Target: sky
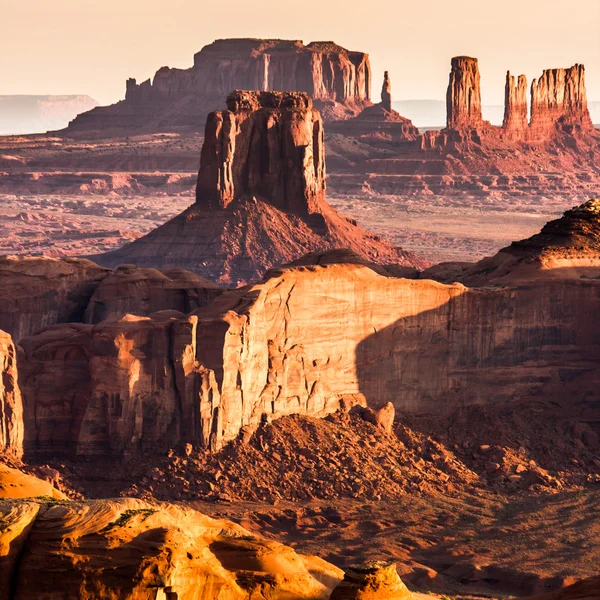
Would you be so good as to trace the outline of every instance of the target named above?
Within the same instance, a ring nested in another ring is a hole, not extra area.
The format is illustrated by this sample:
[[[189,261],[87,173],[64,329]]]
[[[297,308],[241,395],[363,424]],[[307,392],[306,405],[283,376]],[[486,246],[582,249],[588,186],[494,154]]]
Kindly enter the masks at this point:
[[[393,99],[444,99],[451,56],[468,55],[480,58],[483,104],[503,104],[505,73],[526,74],[529,82],[545,68],[567,67],[577,62],[585,64],[589,100],[600,100],[600,0],[505,0],[499,2],[488,0],[345,0],[247,1],[161,0],[0,0],[0,94],[88,94],[104,105],[124,98],[126,78],[147,79],[161,66],[185,68],[192,66],[194,53],[215,39],[231,37],[272,37],[308,41],[331,40],[350,49],[369,53],[373,70],[373,88],[377,97],[384,69],[391,73]]]

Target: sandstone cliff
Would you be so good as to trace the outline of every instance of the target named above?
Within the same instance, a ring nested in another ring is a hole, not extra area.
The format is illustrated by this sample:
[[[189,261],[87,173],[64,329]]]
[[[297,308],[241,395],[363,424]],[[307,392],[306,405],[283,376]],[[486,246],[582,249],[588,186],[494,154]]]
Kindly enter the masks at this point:
[[[578,64],[568,69],[553,69],[545,70],[540,78],[532,82],[531,91],[531,131],[534,136],[546,136],[553,132],[558,124],[568,132],[571,132],[573,128],[584,130],[589,130],[593,128],[587,105],[587,95],[585,85],[585,70],[583,65]]]
[[[333,248],[349,248],[370,262],[419,267],[427,266],[426,262],[365,231],[330,207],[325,200],[325,158],[322,120],[308,95],[299,93],[251,92],[238,91],[228,97],[228,110],[211,114],[208,119],[198,179],[196,203],[183,213],[152,232],[119,250],[92,258],[101,264],[113,267],[123,263],[133,263],[141,267],[173,268],[184,267],[219,283],[234,284],[255,280],[270,268],[296,259],[309,252],[329,250]]]
[[[509,404],[545,398],[564,405],[566,412],[575,410],[569,398],[594,398],[599,370],[600,317],[595,308],[600,300],[600,284],[593,269],[590,278],[554,268],[555,277],[545,277],[543,265],[533,260],[526,279],[507,279],[504,286],[477,288],[382,276],[364,265],[326,263],[299,265],[271,271],[262,283],[225,292],[207,306],[186,317],[171,313],[71,328],[69,333],[58,327],[22,341],[24,356],[20,363],[31,452],[74,451],[87,455],[164,451],[169,447],[217,448],[237,437],[242,429],[289,414],[327,415],[349,402],[366,402],[374,408],[389,402],[400,411],[442,413],[473,404]],[[571,231],[571,260],[590,259],[598,226],[592,210],[582,207],[582,217],[558,228],[542,244],[559,261],[562,255],[554,250],[562,231]],[[491,273],[501,276],[501,269],[493,263],[472,273],[472,279],[487,287]],[[585,231],[590,235],[590,253],[576,254],[581,242],[574,232]],[[73,389],[86,390],[74,398]]]
[[[210,518],[194,510],[166,504],[148,503],[130,499],[111,501],[42,503],[36,502],[5,502],[0,504],[0,590],[3,598],[14,600],[33,600],[41,597],[80,600],[138,600],[142,598],[192,600],[248,600],[252,598],[326,600],[343,575],[341,570],[316,557],[297,554],[292,548],[262,538],[229,521]]]
[[[125,100],[111,106],[98,108],[78,116],[67,128],[70,134],[94,130],[136,129],[147,131],[170,131],[180,129],[201,131],[207,113],[219,109],[223,98],[233,90],[242,89],[261,91],[296,91],[310,95],[326,117],[340,118],[354,115],[370,103],[371,72],[368,54],[352,52],[332,42],[313,42],[307,45],[297,40],[222,39],[206,46],[194,56],[194,65],[189,69],[174,69],[166,67],[159,69],[152,80],[147,80],[138,85],[135,79],[127,80]]]
[[[19,460],[23,452],[24,427],[23,422],[23,408],[21,395],[18,383],[18,379],[16,349],[10,336],[0,329],[0,458],[5,457]]]

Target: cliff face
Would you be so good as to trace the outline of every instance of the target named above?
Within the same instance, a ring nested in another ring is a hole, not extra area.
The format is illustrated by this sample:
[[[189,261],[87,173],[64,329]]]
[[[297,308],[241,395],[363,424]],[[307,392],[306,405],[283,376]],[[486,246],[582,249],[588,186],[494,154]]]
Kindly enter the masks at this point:
[[[507,71],[505,94],[505,111],[504,115],[503,128],[508,135],[517,139],[526,137],[529,123],[528,122],[527,85],[527,81],[525,75],[520,75],[517,80]]]
[[[21,457],[23,450],[23,439],[24,435],[22,399],[18,383],[18,379],[16,355],[16,350],[10,335],[0,330],[0,459],[4,456],[16,459]]]
[[[325,157],[323,125],[319,112],[314,110],[310,98],[305,94],[278,93],[235,92],[227,98],[228,110],[212,113],[207,120],[196,193],[197,203],[204,208],[226,207],[233,201],[245,197],[260,197],[281,210],[301,215],[317,212],[325,199]]]
[[[468,57],[456,57],[452,59],[447,96],[447,125],[448,129],[476,128],[481,127],[482,121],[480,73],[477,59]]]
[[[174,69],[166,67],[159,69],[152,80],[147,80],[138,85],[135,79],[127,80],[125,100],[114,105],[90,111],[76,118],[68,128],[71,133],[85,130],[134,129],[149,131],[189,130],[200,131],[207,114],[219,108],[223,98],[236,89],[263,91],[294,91],[307,93],[316,102],[326,118],[353,116],[370,103],[371,89],[371,72],[368,54],[349,51],[332,42],[312,42],[306,46],[299,40],[223,39],[213,42],[194,56],[194,66],[189,69]]]
[[[553,132],[557,124],[563,124],[568,128],[574,127],[585,130],[589,130],[593,128],[587,105],[587,95],[585,85],[585,70],[583,65],[575,65],[568,69],[556,69],[546,70],[539,79],[532,82],[531,91],[531,130],[534,135],[543,136]]]
[[[15,600],[32,600],[49,595],[48,586],[51,581],[52,596],[68,600],[106,600],[117,598],[125,600],[155,599],[204,600],[249,600],[253,598],[326,600],[343,575],[341,570],[319,558],[297,554],[292,548],[264,539],[229,521],[211,518],[191,509],[130,499],[121,499],[113,501],[69,502],[54,505],[35,502],[0,502],[0,547],[6,550],[0,561],[0,590]]]
[[[321,252],[337,248],[348,248],[370,262],[419,267],[427,266],[426,262],[361,229],[355,222],[337,213],[325,200],[325,159],[322,122],[309,97],[303,93],[285,92],[237,92],[229,95],[228,110],[211,114],[207,121],[205,140],[202,150],[195,205],[151,233],[116,251],[92,258],[101,264],[113,267],[127,262],[143,267],[168,268],[186,268],[218,283],[235,284],[256,280],[268,269],[297,259],[310,252]]]

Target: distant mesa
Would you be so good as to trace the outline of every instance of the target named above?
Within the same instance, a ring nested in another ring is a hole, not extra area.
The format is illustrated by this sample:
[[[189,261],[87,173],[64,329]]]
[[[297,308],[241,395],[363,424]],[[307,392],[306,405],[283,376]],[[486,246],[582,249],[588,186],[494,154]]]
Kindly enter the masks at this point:
[[[219,283],[234,284],[256,280],[270,268],[292,261],[310,252],[347,248],[369,262],[425,268],[428,263],[362,229],[352,220],[337,213],[325,200],[325,154],[323,122],[310,97],[302,92],[262,92],[236,91],[227,98],[227,110],[211,113],[207,120],[198,178],[195,204],[178,216],[147,235],[116,251],[93,257],[101,265],[115,267],[124,262],[146,267],[188,269]]]
[[[190,69],[160,68],[152,79],[138,84],[134,78],[127,81],[125,99],[111,106],[101,107],[78,116],[68,127],[68,134],[116,129],[152,131],[201,131],[208,113],[220,108],[223,98],[233,90],[242,89],[261,91],[295,91],[307,93],[326,119],[353,116],[371,103],[371,68],[367,53],[350,51],[332,42],[313,42],[307,45],[298,40],[260,39],[221,39],[206,46],[194,56],[194,64]]]

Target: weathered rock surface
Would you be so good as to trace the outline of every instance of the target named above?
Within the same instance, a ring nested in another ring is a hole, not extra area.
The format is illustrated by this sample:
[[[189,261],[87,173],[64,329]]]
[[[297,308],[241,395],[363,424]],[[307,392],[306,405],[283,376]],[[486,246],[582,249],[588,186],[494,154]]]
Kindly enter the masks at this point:
[[[354,115],[370,103],[371,72],[368,54],[350,51],[332,42],[313,42],[307,45],[297,40],[222,39],[205,46],[194,58],[194,66],[189,69],[176,69],[164,67],[158,70],[152,81],[148,80],[138,85],[135,79],[127,80],[125,100],[111,106],[97,108],[78,116],[66,130],[71,134],[93,131],[105,132],[117,129],[148,131],[201,130],[207,114],[219,108],[223,98],[233,90],[240,89],[263,91],[296,91],[310,95],[326,117],[341,118]]]
[[[453,58],[447,93],[447,127],[451,129],[477,128],[483,124],[481,104],[481,89],[479,68],[477,59],[463,56]]]
[[[16,342],[23,337],[37,332],[44,327],[61,322],[81,321],[88,303],[96,287],[111,271],[84,259],[33,257],[0,256],[0,328],[9,333]]]
[[[578,64],[568,69],[553,69],[545,70],[540,78],[532,82],[531,91],[531,128],[533,136],[547,136],[553,133],[558,125],[565,128],[570,133],[573,128],[590,131],[593,127],[587,105],[587,94],[585,84],[585,67]]]
[[[138,268],[132,265],[122,265],[101,281],[91,297],[85,312],[85,323],[97,323],[105,319],[120,318],[127,314],[143,316],[162,310],[174,310],[186,314],[208,304],[223,291],[215,284],[193,273],[180,269],[160,271],[153,269]]]
[[[0,462],[0,498],[32,498],[43,496],[59,500],[63,500],[67,498],[63,493],[58,490],[49,482],[25,473],[18,469],[9,467],[7,465]],[[2,560],[2,550],[0,549],[0,564]],[[2,541],[0,540],[0,547],[2,549]],[[9,597],[7,596],[0,596],[3,598]],[[0,590],[3,588],[0,583]]]
[[[392,110],[391,81],[390,82],[389,72],[385,70],[384,74],[384,78],[382,86],[381,96],[381,100],[382,108],[390,113]]]
[[[249,600],[255,598],[325,600],[342,577],[343,571],[316,557],[300,555],[287,546],[260,538],[232,522],[208,517],[194,510],[163,504],[152,504],[130,499],[86,503],[68,502],[53,504],[30,502],[7,502],[0,504],[0,585],[12,592],[11,598],[18,600],[36,599],[41,597],[79,600],[106,599],[177,598],[183,600]]]
[[[505,111],[503,124],[503,128],[507,136],[511,136],[515,139],[523,139],[527,136],[528,126],[527,81],[525,75],[520,75],[517,80],[507,71],[505,94]]]
[[[337,213],[325,202],[325,161],[322,120],[305,93],[235,92],[228,97],[228,110],[214,113],[208,119],[198,179],[196,203],[183,213],[147,235],[116,251],[94,257],[99,263],[113,267],[123,263],[133,263],[142,267],[170,268],[184,267],[219,283],[235,284],[255,280],[270,268],[299,258],[309,252],[348,248],[373,263],[421,267],[427,266],[425,261],[388,243],[358,227],[355,222]]]
[[[353,565],[346,570],[343,581],[335,588],[331,596],[331,600],[410,600],[414,598],[413,594],[408,590],[398,575],[395,563],[377,562],[370,562],[363,565]]]
[[[578,582],[556,591],[532,597],[528,600],[598,600],[600,597],[600,577],[591,577]]]
[[[5,457],[19,460],[23,452],[23,443],[24,433],[22,400],[18,380],[16,349],[10,335],[0,329],[0,458]]]

